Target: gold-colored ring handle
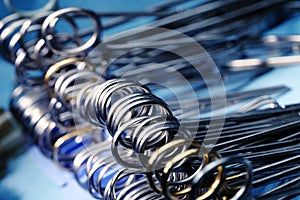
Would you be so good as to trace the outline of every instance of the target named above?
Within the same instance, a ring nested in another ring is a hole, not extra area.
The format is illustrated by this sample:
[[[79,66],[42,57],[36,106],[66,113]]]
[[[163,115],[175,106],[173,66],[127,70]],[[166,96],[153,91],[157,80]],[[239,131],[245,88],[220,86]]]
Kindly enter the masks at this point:
[[[45,85],[47,91],[52,97],[56,97],[56,95],[52,90],[50,86],[50,83],[51,79],[55,73],[56,73],[60,70],[72,64],[80,65],[80,63],[85,63],[86,66],[89,70],[94,71],[94,66],[90,63],[86,61],[79,58],[67,58],[69,59],[65,59],[58,62],[49,67],[49,68],[46,73],[44,77]]]

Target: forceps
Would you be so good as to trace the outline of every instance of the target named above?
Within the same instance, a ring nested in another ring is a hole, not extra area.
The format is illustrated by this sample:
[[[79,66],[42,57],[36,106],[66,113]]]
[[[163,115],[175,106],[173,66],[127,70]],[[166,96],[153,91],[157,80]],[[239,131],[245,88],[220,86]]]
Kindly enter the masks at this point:
[[[170,6],[175,6],[178,4],[183,3],[187,0],[174,0],[166,3],[162,3],[156,6],[152,6],[146,9],[146,11],[131,12],[125,13],[127,12],[108,12],[98,13],[97,19],[98,18],[112,16],[119,16],[121,17],[114,17],[110,20],[107,21],[103,27],[103,29],[108,29],[126,22],[129,20],[134,18],[138,16],[150,16],[169,15]],[[18,44],[19,37],[24,40],[24,28],[27,33],[36,32],[40,29],[39,25],[43,19],[45,14],[49,16],[50,12],[43,14],[39,12],[39,14],[34,16],[32,19],[34,22],[29,23],[27,20],[26,24],[27,28],[23,27],[23,31],[20,35],[16,34],[15,38],[10,39],[8,34],[2,36],[5,43],[7,40],[7,45],[2,44],[6,49],[8,45],[8,39],[12,41],[9,47],[11,56],[11,60],[14,61],[13,55],[15,50],[14,49]],[[8,31],[12,32],[10,34],[12,34],[14,30],[19,28],[23,23],[21,21],[17,23],[18,20],[25,20],[22,15],[17,13],[7,17],[1,21],[0,26],[0,30],[7,28],[6,32]],[[63,19],[68,20],[69,23],[76,29],[74,22],[70,19],[71,18],[67,19],[63,17]],[[72,40],[69,36],[69,39],[65,34],[66,40]],[[13,22],[16,22],[13,29],[12,25]],[[5,58],[7,58],[5,52],[4,54]],[[65,41],[59,41],[63,43]],[[124,16],[120,16],[121,14]],[[22,47],[24,48],[24,44]],[[176,12],[178,11],[173,11]],[[97,29],[92,29],[95,30]]]
[[[253,139],[252,137],[251,139]],[[270,133],[270,135],[271,135],[271,134]],[[247,139],[247,138],[246,137],[246,139]]]
[[[228,141],[223,143],[227,145],[218,149],[218,143],[215,147],[219,150],[221,155],[227,156],[236,155],[238,154],[250,160],[253,167],[254,178],[252,184],[254,189],[265,186],[273,182],[279,182],[283,180],[291,181],[287,185],[294,183],[299,181],[299,164],[298,166],[299,157],[298,153],[299,149],[299,121],[299,117],[295,110],[294,117],[290,119],[290,115],[283,115],[282,117],[292,121],[290,123],[283,121],[280,124],[262,131],[246,134],[246,136],[236,139],[232,138],[228,138]],[[290,193],[282,194],[270,191],[262,195],[257,193],[259,199],[263,197],[267,197],[270,192],[270,198],[277,195],[278,197],[288,195]],[[243,175],[232,174],[225,179],[230,183],[228,184],[234,184],[234,179],[238,179]],[[243,142],[250,143],[243,148],[238,145],[229,147],[232,140],[236,144],[243,141],[241,140],[246,140]],[[286,191],[291,191],[290,195],[298,195],[299,193],[295,193],[293,188],[287,189]],[[271,136],[263,136],[263,135],[270,132]],[[255,137],[256,142],[252,143],[252,137]],[[274,189],[279,191],[283,187],[279,187]],[[272,124],[272,126],[274,121],[270,120]],[[261,144],[255,146],[255,143]],[[276,121],[278,117],[274,117]],[[241,129],[237,129],[238,132]]]
[[[195,35],[192,33],[197,33],[201,32],[201,34],[205,33],[208,30],[216,30],[215,35],[219,34],[218,28],[232,24],[235,20],[238,21],[243,18],[249,18],[254,16],[250,14],[256,13],[256,14],[271,8],[275,7],[279,5],[283,5],[284,1],[280,1],[265,2],[267,1],[259,2],[243,2],[244,5],[236,4],[239,2],[232,0],[234,1],[225,1],[227,2],[219,1],[213,2],[206,5],[197,7],[188,11],[170,16],[146,25],[144,26],[155,27],[160,27],[169,28],[169,23],[178,23],[180,24],[173,28],[178,31],[185,34],[190,35]],[[143,30],[136,30],[131,34],[145,35],[146,37],[141,38],[134,40],[129,40],[125,39],[130,36],[125,34],[121,36],[109,41],[115,44],[120,41],[124,42],[125,41],[129,41],[129,43],[145,41],[148,42],[163,40],[170,38],[175,35],[169,34],[157,34],[147,33]],[[213,14],[219,9],[223,10],[223,7],[230,9],[223,12],[227,12],[221,17],[215,17],[210,15]],[[189,22],[191,17],[196,18],[196,21]],[[201,16],[202,12],[203,14],[209,13],[209,16],[204,15],[204,20]],[[184,20],[188,21],[185,23],[179,23]],[[205,6],[207,6],[208,10],[204,10]],[[236,8],[235,4],[241,6]],[[241,28],[246,25],[241,24]],[[234,8],[231,10],[230,8]]]
[[[207,28],[214,29],[218,27],[217,25],[221,24],[225,25],[233,20],[237,20],[237,18],[245,17],[250,16],[245,14],[250,14],[259,10],[263,10],[275,6],[280,5],[284,2],[280,1],[264,2],[255,3],[255,5],[249,5],[244,8],[230,12],[223,17],[222,18],[208,17],[208,19],[198,22],[199,18],[192,24],[188,25],[184,24],[175,29],[189,35],[192,35],[188,33],[196,32],[200,32],[202,30],[206,30]],[[149,31],[147,32],[139,30],[135,30],[128,34],[124,34],[120,37],[115,38],[109,42],[117,42],[121,39],[123,44],[126,41],[130,41],[130,43],[135,41],[137,42],[143,40],[149,42],[157,40],[162,40],[168,38],[172,38],[173,34],[154,34]],[[47,39],[48,35],[48,44],[53,38],[49,36],[53,31],[53,27],[55,24],[50,22],[53,22],[54,18],[59,17],[59,13],[57,13],[48,19],[47,22],[43,24],[43,38]],[[160,27],[165,27],[161,24],[158,23],[162,20],[156,20],[153,25],[150,22],[149,26]],[[79,34],[80,38],[81,37],[87,34],[91,34],[95,35],[96,28],[93,28],[93,30],[88,32],[83,31],[83,35]],[[133,40],[131,36],[134,34],[140,34],[144,36],[142,38]],[[190,12],[195,16],[202,10],[202,6],[198,6],[196,12]],[[186,18],[185,16],[188,11],[181,13],[177,14],[182,18]],[[170,15],[170,19],[171,18],[175,17],[175,21],[173,18],[172,22],[176,22],[181,21],[174,16],[175,15]],[[220,4],[220,1],[211,3],[217,4],[221,8],[225,3]],[[90,46],[92,45],[91,41],[96,41],[92,40],[85,43],[86,46]],[[237,1],[228,1],[232,4]],[[212,10],[216,7],[214,6],[211,10]],[[87,45],[88,42],[91,45]],[[162,21],[165,19],[163,17]],[[51,49],[55,51],[52,47]]]
[[[98,32],[101,28],[100,24],[97,22],[92,20],[92,23],[94,23],[94,32],[92,36],[88,41],[89,42],[83,43],[81,46],[80,42],[81,43],[77,36],[74,38],[74,36],[66,37],[73,38],[70,40],[75,40],[75,43],[79,44],[74,46],[80,46],[74,48],[68,49],[64,48],[60,45],[58,45],[62,42],[60,40],[67,36],[59,36],[59,34],[54,34],[53,29],[54,24],[51,25],[50,30],[45,31],[42,26],[42,32],[43,34],[43,29],[47,36],[48,33],[48,35],[45,41],[47,42],[48,41],[47,45],[49,49],[61,55],[75,55],[83,53],[85,50],[89,49],[99,40],[98,36]],[[40,65],[43,65],[40,61],[41,60],[39,55],[41,54],[40,52],[44,48],[40,48],[44,45],[39,42],[38,43],[38,44],[35,49],[36,49],[35,53],[34,53],[38,59],[36,60],[39,60]],[[96,14],[92,14],[91,12],[79,11],[81,9],[77,9],[78,12],[77,13],[80,17],[80,15],[85,13],[88,17],[92,17],[92,19],[96,19],[94,18]],[[53,21],[48,19],[50,23],[54,23]],[[55,16],[60,16],[61,17],[57,12]],[[73,14],[76,16],[76,10]],[[75,30],[76,34],[77,35],[78,30]],[[235,2],[231,2],[231,4],[229,5],[231,5]],[[54,18],[57,19],[54,16],[53,20],[55,21]],[[266,5],[262,5],[263,8]],[[80,33],[78,33],[78,36],[80,36]],[[64,11],[63,13],[68,13]],[[63,16],[63,18],[65,17],[67,16]],[[43,26],[45,25],[43,22]],[[199,8],[201,7],[200,5]],[[55,46],[54,48],[52,47]]]
[[[221,192],[221,196],[226,196],[231,199],[247,199],[243,194],[248,196],[252,196],[248,191],[254,190],[260,187],[265,187],[273,182],[281,182],[278,180],[288,180],[288,183],[285,184],[267,192],[264,194],[260,194],[254,195],[254,199],[262,199],[270,194],[270,198],[275,199],[273,195],[280,197],[280,196],[293,195],[298,195],[300,191],[296,192],[295,191],[300,186],[286,188],[292,184],[299,182],[299,167],[296,162],[292,167],[282,170],[276,169],[278,166],[287,164],[294,160],[299,159],[299,156],[294,156],[294,157],[286,159],[259,167],[248,167],[245,172],[240,173],[240,168],[245,166],[236,166],[236,169],[233,168],[231,172],[225,173],[225,181],[224,179],[225,186],[230,188],[224,188],[224,186],[220,188]],[[204,167],[203,171],[196,175],[193,181],[193,185],[192,194],[197,190],[199,185],[199,181],[204,177],[206,172],[212,169],[216,169],[223,166],[230,169],[230,164],[236,164],[232,161],[240,162],[242,158],[234,156],[236,157],[225,157],[211,163]],[[246,191],[244,193],[240,192],[234,193],[230,189],[237,189]],[[293,191],[295,192],[289,193],[285,193],[284,194],[285,190],[281,191],[283,193],[277,193],[283,188],[287,191]],[[242,180],[243,182],[246,177],[245,184],[241,188],[240,185]],[[268,174],[269,170],[275,170],[274,174]],[[264,173],[267,172],[267,174],[262,175],[258,173]]]
[[[260,45],[258,49],[255,45],[258,41],[254,41],[254,47],[246,47],[245,51],[249,50],[253,51],[255,49],[257,55],[249,57],[255,57],[253,58],[235,59],[224,64],[224,69],[235,71],[256,69],[261,68],[271,68],[291,66],[296,65],[300,63],[300,56],[298,55],[299,51],[300,39],[299,35],[291,35],[281,36],[273,35],[269,35],[260,39]],[[260,54],[265,56],[261,57],[256,56]]]
[[[290,90],[289,89],[289,88],[285,86],[273,86],[275,87],[263,88],[262,88],[255,90],[246,91],[230,92],[226,94],[226,105],[229,106],[251,99],[255,97],[260,97],[263,95],[274,94],[278,92],[279,93],[284,93]],[[210,98],[199,98],[198,101],[199,106],[200,104],[200,109],[201,113],[204,112],[211,111],[211,102]],[[191,106],[190,104],[191,100],[185,99],[187,100],[182,100],[181,109],[187,109]],[[173,109],[177,109],[176,104],[176,102],[168,101],[168,99],[167,98],[168,105]],[[183,112],[185,113],[188,111],[186,110]],[[182,95],[187,95],[183,93]],[[174,113],[176,116],[176,111]],[[214,107],[215,109],[218,107]],[[214,98],[218,99],[217,97]]]

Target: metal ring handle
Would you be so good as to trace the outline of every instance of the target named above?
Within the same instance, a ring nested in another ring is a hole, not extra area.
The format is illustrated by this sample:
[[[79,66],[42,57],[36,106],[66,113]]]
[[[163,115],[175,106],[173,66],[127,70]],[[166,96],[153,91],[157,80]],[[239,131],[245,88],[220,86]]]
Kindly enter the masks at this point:
[[[56,95],[50,85],[51,78],[52,78],[54,74],[55,74],[60,70],[69,66],[74,65],[78,66],[79,65],[82,63],[86,64],[86,67],[92,71],[94,70],[94,66],[91,64],[85,61],[82,61],[82,59],[76,58],[69,58],[60,61],[51,66],[47,71],[44,77],[45,85],[46,85],[46,89],[48,92],[52,97],[56,97]]]
[[[45,39],[47,45],[53,52],[58,54],[60,55],[75,56],[81,54],[85,52],[96,44],[99,39],[99,34],[101,29],[101,25],[99,20],[97,19],[97,15],[93,12],[92,11],[81,8],[71,7],[72,8],[67,8],[56,11],[49,15],[45,20],[42,26],[42,38]],[[55,40],[55,35],[53,35],[54,31],[53,29],[59,18],[67,15],[71,15],[72,14],[78,16],[83,16],[88,18],[92,20],[93,25],[93,29],[92,36],[85,42],[77,47],[71,48],[59,49],[54,47],[53,44],[53,40]]]
[[[222,196],[222,187],[225,186],[226,188],[226,183],[223,179],[227,176],[222,172],[226,167],[236,163],[241,164],[245,166],[246,177],[245,184],[246,185],[241,186],[239,190],[230,199],[236,200],[240,199],[244,199],[248,196],[251,189],[252,184],[253,176],[252,168],[250,162],[246,159],[242,157],[236,156],[232,156],[228,157],[225,157],[210,163],[207,165],[194,177],[192,187],[191,196],[193,199],[206,200],[210,199],[214,196],[220,191]],[[202,195],[198,196],[199,186],[200,188],[203,183],[203,181],[207,175],[212,174],[210,173],[218,170],[218,174],[213,184],[211,185],[212,187]],[[225,175],[225,177],[221,176]],[[226,192],[225,195],[226,197]]]

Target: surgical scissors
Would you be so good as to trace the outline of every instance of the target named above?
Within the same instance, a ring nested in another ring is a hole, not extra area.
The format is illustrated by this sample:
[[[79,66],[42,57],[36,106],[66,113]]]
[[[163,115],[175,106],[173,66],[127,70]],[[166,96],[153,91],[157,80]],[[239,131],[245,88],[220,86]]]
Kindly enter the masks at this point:
[[[287,175],[291,179],[299,169],[297,165],[298,156],[293,155],[299,151],[298,142],[299,117],[296,112],[300,106],[295,106],[292,113],[289,108],[278,106],[272,109],[251,111],[257,107],[247,107],[246,113],[235,113],[227,118],[218,118],[212,119],[216,124],[208,124],[208,119],[185,120],[177,119],[172,107],[177,111],[181,109],[174,103],[171,108],[160,98],[149,92],[152,90],[142,84],[135,84],[130,81],[114,79],[103,84],[101,75],[101,85],[95,81],[98,75],[93,73],[93,64],[90,71],[80,69],[88,63],[77,57],[74,63],[67,63],[65,69],[63,63],[67,61],[60,56],[81,56],[90,51],[90,47],[100,41],[99,33],[103,28],[97,20],[97,13],[77,8],[69,8],[52,13],[39,23],[38,31],[43,36],[47,51],[42,56],[51,57],[51,53],[57,54],[62,61],[41,70],[46,73],[48,92],[54,97],[50,103],[51,112],[47,114],[47,102],[39,104],[43,98],[49,100],[45,91],[41,95],[31,99],[29,93],[23,97],[17,97],[14,111],[29,122],[28,127],[34,127],[34,137],[44,153],[55,160],[60,165],[69,169],[76,169],[78,182],[98,198],[105,196],[119,199],[140,198],[145,196],[149,198],[162,198],[162,192],[168,198],[175,194],[181,197],[198,196],[199,185],[204,186],[203,191],[208,199],[213,196],[243,198],[249,195],[252,172],[254,173],[253,187],[265,186],[268,181],[276,181]],[[282,9],[278,5],[284,5],[284,1],[262,2],[244,2],[239,5],[234,5],[237,1],[219,2],[205,5],[216,5],[228,12],[222,20],[212,16],[213,9],[203,13],[203,21],[194,13],[184,12],[186,16],[170,22],[167,17],[152,23],[165,24],[197,38],[200,42],[203,37],[212,51],[224,50],[224,45],[243,39],[250,32],[243,32],[231,40],[213,40],[221,36],[234,33],[257,21],[259,17],[253,19],[241,27],[236,26],[241,22],[247,22],[247,14],[255,12],[257,7],[260,13],[270,9],[272,13]],[[129,41],[134,31],[112,40],[107,49],[115,51],[128,49],[131,41],[133,49],[142,47],[111,64],[112,68],[116,66],[117,70],[109,69],[106,78],[121,74],[128,69],[134,68],[126,77],[139,79],[145,71],[137,69],[134,63],[140,59],[142,63],[153,62],[158,58],[159,63],[171,65],[192,81],[198,80],[187,62],[158,50],[147,50],[143,45],[148,43],[152,47],[159,46],[159,42],[164,39],[170,39],[161,44],[172,50],[181,48],[177,45],[173,46],[175,33],[168,36],[167,32],[154,34],[150,30],[139,38]],[[139,173],[148,169],[149,165],[154,166],[155,158],[163,155],[154,152],[159,148],[166,148],[167,144],[172,149],[165,154],[169,160],[158,164],[166,164],[163,171],[158,171],[157,182],[152,185],[161,185],[160,189],[149,189],[144,173]],[[82,33],[74,23],[73,17],[83,17],[91,17],[95,33],[87,43],[80,39]],[[72,35],[55,32],[55,25],[61,19],[66,20],[76,32]],[[256,97],[253,91],[228,94],[230,103],[250,97]],[[115,184],[121,172],[125,173],[125,183],[118,192],[110,193],[108,187]],[[82,125],[98,125],[99,129],[87,126],[83,133],[74,131],[76,124],[73,119],[78,117],[86,119]],[[183,49],[198,65],[203,57],[197,57],[195,50],[187,48],[190,43],[183,40],[178,43],[184,43]],[[106,138],[97,138],[94,131],[104,133],[103,127],[113,137],[112,141],[100,143],[101,149],[96,143]],[[239,154],[245,157],[218,157],[219,153],[209,150],[200,157],[200,142],[208,149],[212,147],[225,156]],[[189,143],[196,143],[187,148],[173,149],[172,142],[187,139]],[[206,111],[213,109],[205,98],[196,98],[199,104],[204,103]],[[276,19],[258,28],[254,34],[277,23]],[[216,33],[214,38],[204,38],[201,31],[207,29],[207,33]],[[66,48],[62,43],[75,40],[75,45],[65,52]],[[272,87],[277,92],[287,91],[287,87]],[[137,175],[127,171],[124,166],[136,169]],[[194,89],[200,88],[205,84],[193,82]],[[28,108],[21,105],[25,100],[33,105]],[[209,184],[201,184],[205,176],[209,176]],[[105,176],[110,177],[116,175],[106,186]],[[148,65],[144,67],[149,73],[156,71]],[[206,165],[201,167],[198,162],[203,157]],[[170,83],[176,83],[176,76],[170,76]],[[217,28],[221,24],[221,30],[227,34],[219,34]],[[197,161],[185,164],[192,156]],[[218,125],[225,121],[225,126],[223,131]],[[16,63],[23,63],[19,53]],[[152,58],[143,61],[143,54]],[[80,78],[78,84],[72,85],[76,78]],[[90,146],[89,151],[83,150],[84,145]],[[253,171],[246,159],[251,160]],[[26,62],[31,60],[23,53]],[[263,89],[258,92],[271,92],[267,89]],[[180,154],[175,156],[171,155],[170,151]],[[192,180],[196,186],[188,185]],[[284,150],[280,145],[288,145]],[[203,71],[213,70],[204,67]],[[278,155],[286,157],[283,161]],[[43,109],[38,113],[39,105]],[[218,138],[218,143],[211,145]],[[283,173],[275,173],[280,169]],[[215,81],[214,76],[209,81]],[[96,78],[86,82],[91,77]],[[188,111],[184,106],[183,112]],[[38,114],[31,117],[33,112]],[[200,6],[192,10],[199,10]],[[150,39],[146,43],[143,39]],[[164,69],[157,65],[157,69]],[[195,115],[191,113],[185,117]],[[240,186],[241,180],[245,184]],[[82,167],[84,172],[81,178]],[[222,131],[221,136],[216,135]],[[195,171],[200,173],[192,175]],[[189,141],[192,136],[194,141]],[[72,114],[71,108],[75,108]],[[191,25],[187,24],[190,19]],[[183,90],[182,95],[187,93]],[[209,134],[206,139],[205,133]],[[57,119],[52,117],[57,115]],[[275,174],[267,177],[271,173]],[[212,190],[207,189],[211,186]]]
[[[239,19],[244,16],[250,16],[246,14],[249,14],[273,7],[274,6],[282,4],[284,2],[279,0],[280,1],[264,2],[259,2],[252,5],[247,5],[243,8],[237,9],[230,12],[221,18],[208,17],[208,19],[199,22],[197,20],[191,24],[187,25],[184,24],[175,29],[176,30],[189,35],[189,31],[191,33],[199,32],[202,30],[214,29],[215,27],[221,28],[216,25],[222,24],[223,26],[227,25],[232,21]],[[109,41],[114,43],[122,41],[124,44],[130,37],[130,43],[138,42],[142,40],[149,42],[171,38],[175,35],[173,34],[166,34],[162,33],[154,34],[149,31],[147,32],[140,30],[136,30],[126,34],[122,34],[122,36]],[[53,32],[53,29],[56,23],[51,23],[57,17],[66,15],[69,12],[73,12],[71,8],[69,11],[65,10],[59,13],[59,12],[49,16],[43,24],[42,31],[42,37],[46,40],[47,44],[51,46],[51,43],[53,43],[53,37],[50,37]],[[85,30],[83,35],[79,35],[79,37],[89,34],[93,35],[88,42],[86,42],[82,45],[82,48],[68,49],[64,52],[62,50],[51,47],[49,48],[53,51],[65,54],[69,54],[78,53],[79,51],[86,50],[94,44],[98,28],[94,27],[93,26],[93,30],[85,32]],[[173,22],[179,23],[180,19],[177,19],[176,14],[166,19],[158,20],[153,23],[151,23],[147,26],[156,27],[164,27],[168,28],[168,26],[163,25],[164,20],[169,23],[171,18]],[[210,3],[215,5],[207,5],[212,13],[216,12],[212,9],[221,8],[225,5],[229,3],[232,5],[237,1],[225,1],[228,3],[224,3],[216,2]],[[198,16],[203,10],[203,6],[199,6],[194,9],[187,12],[189,17],[193,13],[193,16]],[[86,13],[88,17],[92,17],[93,20],[93,24],[97,24],[95,17],[96,17],[96,14],[90,15]],[[132,34],[143,36],[138,39],[132,40]],[[184,19],[187,18],[183,12],[177,15],[183,17],[184,15]]]

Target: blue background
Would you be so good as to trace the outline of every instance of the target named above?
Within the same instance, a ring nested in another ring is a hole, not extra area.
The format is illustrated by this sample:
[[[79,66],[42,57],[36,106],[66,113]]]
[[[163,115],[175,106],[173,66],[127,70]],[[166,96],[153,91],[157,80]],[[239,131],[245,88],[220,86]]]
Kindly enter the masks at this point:
[[[88,193],[79,187],[77,183],[73,178],[72,173],[60,169],[53,163],[42,155],[36,147],[32,147],[19,157],[11,161],[9,168],[9,173],[0,183],[0,200],[64,200],[71,199],[76,200],[89,199],[93,199]],[[248,84],[244,89],[252,89],[283,84],[292,88],[292,90],[278,99],[279,103],[283,105],[300,102],[300,64],[299,66],[278,68]],[[147,6],[161,2],[160,0],[80,0],[64,0],[59,2],[59,8],[74,6],[79,6],[96,11],[108,11],[141,10]],[[0,58],[0,106],[8,109],[8,104],[11,93],[15,85],[14,66]],[[275,29],[268,33],[275,33],[283,35],[290,34],[300,34],[300,16],[295,16]],[[0,19],[10,13],[5,8],[2,1],[0,3]],[[27,0],[19,0],[20,3],[24,4],[28,3],[33,6],[39,1]]]

